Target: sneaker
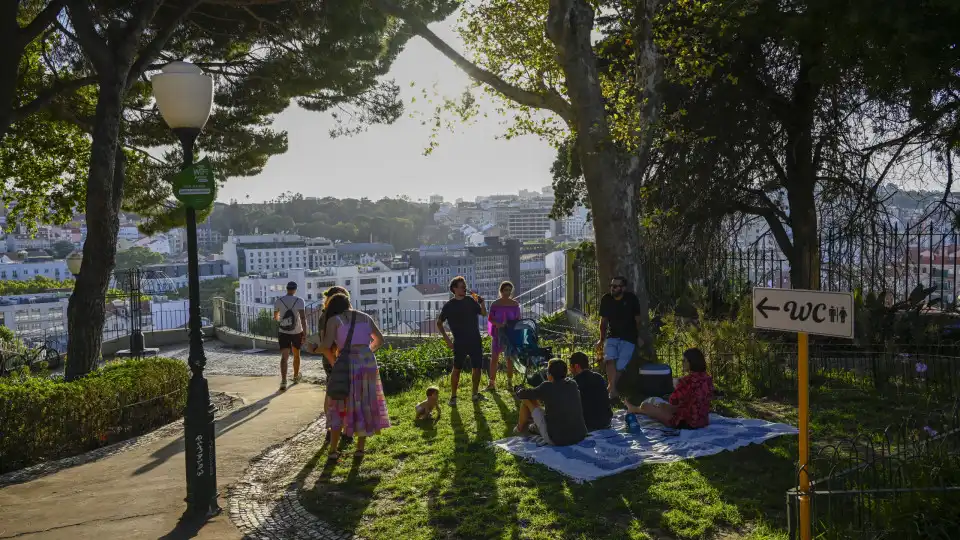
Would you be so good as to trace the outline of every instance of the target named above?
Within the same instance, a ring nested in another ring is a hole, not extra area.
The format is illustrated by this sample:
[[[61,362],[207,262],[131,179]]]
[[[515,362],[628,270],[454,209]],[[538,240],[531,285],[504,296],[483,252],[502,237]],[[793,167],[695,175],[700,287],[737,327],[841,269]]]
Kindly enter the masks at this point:
[[[449,399],[448,404],[450,407],[454,407],[457,406],[457,398],[454,396]]]
[[[287,381],[283,380],[285,381],[282,381],[279,389],[284,392],[287,388]]]
[[[497,389],[495,385],[488,385],[485,389],[485,391],[490,392],[496,392]]]
[[[302,378],[302,375],[298,374],[295,374],[293,378],[293,384],[297,384],[301,382]]]
[[[487,398],[480,393],[478,393],[473,395],[472,400],[474,402],[479,402],[485,400]]]

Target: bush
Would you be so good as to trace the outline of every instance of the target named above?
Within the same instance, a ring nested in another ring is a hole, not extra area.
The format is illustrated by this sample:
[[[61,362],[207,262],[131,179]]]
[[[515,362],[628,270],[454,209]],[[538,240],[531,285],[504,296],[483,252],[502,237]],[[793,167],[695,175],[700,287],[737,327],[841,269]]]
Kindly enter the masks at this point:
[[[62,379],[16,376],[0,379],[0,473],[15,470],[41,462],[75,455],[142,434],[181,417],[185,406],[189,370],[181,361],[161,358],[113,362],[78,380],[67,382]]]
[[[384,348],[377,352],[377,359],[381,379],[385,392],[390,393],[398,392],[409,388],[417,380],[437,377],[447,372],[452,366],[452,353],[441,339],[431,339],[416,347],[407,349]]]

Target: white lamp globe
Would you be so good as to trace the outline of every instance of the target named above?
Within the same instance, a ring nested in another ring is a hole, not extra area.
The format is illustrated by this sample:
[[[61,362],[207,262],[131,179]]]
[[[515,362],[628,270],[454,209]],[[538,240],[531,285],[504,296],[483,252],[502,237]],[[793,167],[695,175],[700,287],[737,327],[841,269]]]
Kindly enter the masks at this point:
[[[78,275],[80,274],[83,258],[83,254],[79,251],[75,251],[66,256],[66,262],[69,272],[74,275]]]
[[[159,73],[151,78],[153,93],[162,116],[171,129],[185,128],[194,129],[202,129],[210,116],[213,102],[213,79],[194,64],[188,62],[176,61],[164,66]]]

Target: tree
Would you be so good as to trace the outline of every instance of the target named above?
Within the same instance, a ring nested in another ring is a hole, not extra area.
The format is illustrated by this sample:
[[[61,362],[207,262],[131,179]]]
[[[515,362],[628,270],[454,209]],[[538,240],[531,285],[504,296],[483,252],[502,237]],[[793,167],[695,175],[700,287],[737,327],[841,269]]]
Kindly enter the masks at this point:
[[[33,279],[21,281],[19,280],[6,280],[0,281],[0,296],[5,296],[34,294],[59,290],[60,291],[69,290],[73,288],[73,280],[66,280],[60,281],[36,275]]]
[[[54,243],[51,247],[51,255],[57,259],[64,259],[75,250],[74,244],[72,242],[65,240],[61,240]]]
[[[152,251],[147,248],[139,246],[135,246],[123,251],[119,251],[116,256],[115,272],[119,272],[128,271],[133,269],[142,268],[149,265],[162,263],[167,259],[163,254]]]
[[[937,135],[923,119],[910,115],[903,102],[871,100],[873,81],[863,75],[871,64],[888,62],[889,54],[881,40],[865,45],[862,37],[884,24],[873,3],[842,3],[808,0],[798,5],[763,3],[747,6],[732,2],[687,2],[668,5],[658,26],[658,40],[668,60],[667,75],[673,86],[665,95],[665,111],[645,189],[653,210],[668,210],[674,223],[687,233],[703,225],[717,233],[723,217],[745,213],[764,220],[790,265],[792,287],[820,288],[820,224],[855,234],[885,220],[882,186],[896,177],[902,183],[910,173],[920,182],[929,182],[930,168],[918,169],[919,162],[936,154]],[[628,54],[618,49],[617,40],[629,39],[623,34],[608,43],[611,70],[624,70]],[[902,7],[914,15],[924,9],[920,3]],[[944,40],[940,44],[946,52],[951,42]],[[898,25],[903,23],[899,9],[896,16]]]
[[[467,14],[465,34],[476,36],[472,44],[474,61],[465,58],[431,31],[417,13],[390,0],[378,0],[379,7],[405,21],[412,32],[420,36],[460,67],[467,75],[522,111],[548,111],[562,123],[540,122],[532,115],[522,116],[515,132],[531,132],[552,138],[555,143],[568,130],[576,142],[574,146],[590,205],[597,239],[596,248],[601,281],[617,275],[626,276],[640,300],[643,320],[642,336],[648,356],[654,354],[647,316],[647,298],[640,255],[638,192],[649,158],[652,129],[658,118],[663,64],[651,30],[661,0],[625,0],[617,2],[590,2],[586,0],[524,0],[520,1],[494,0]],[[611,107],[612,86],[602,79],[593,42],[596,16],[595,3],[620,11],[631,29],[632,73],[616,90],[624,98]]]
[[[212,117],[199,149],[212,148],[218,169],[233,174],[262,167],[268,155],[285,149],[285,139],[264,128],[295,98],[301,107],[319,111],[341,106],[361,124],[394,121],[402,110],[396,99],[400,89],[390,82],[378,82],[409,36],[400,32],[386,17],[371,14],[365,2],[333,3],[286,0],[250,3],[244,0],[144,0],[133,5],[128,2],[65,0],[70,18],[70,28],[60,28],[60,38],[77,45],[83,54],[75,70],[90,73],[97,85],[96,106],[89,123],[92,140],[86,202],[88,234],[84,249],[84,269],[69,305],[70,357],[67,378],[74,378],[88,371],[97,357],[100,346],[103,315],[102,299],[115,260],[118,214],[123,203],[128,166],[146,166],[150,158],[133,162],[123,146],[138,148],[172,140],[150,101],[150,88],[141,76],[159,67],[154,63],[188,57],[220,79],[215,101],[219,112]],[[224,159],[215,153],[219,147],[239,147],[268,151],[239,154],[240,159]],[[155,189],[146,191],[147,209],[164,199],[163,183],[153,182]],[[166,153],[166,163],[180,163],[177,150]],[[154,178],[171,168],[162,164]]]

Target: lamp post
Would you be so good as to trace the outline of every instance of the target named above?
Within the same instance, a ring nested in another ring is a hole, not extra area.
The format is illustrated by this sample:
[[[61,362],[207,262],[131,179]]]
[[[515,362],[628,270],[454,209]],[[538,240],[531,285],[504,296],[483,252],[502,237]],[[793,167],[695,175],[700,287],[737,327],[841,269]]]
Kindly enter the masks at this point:
[[[74,251],[64,258],[69,272],[76,278],[80,275],[83,259],[82,251]]]
[[[189,350],[188,361],[192,374],[189,384],[184,423],[188,514],[197,517],[211,516],[220,512],[217,498],[214,417],[215,409],[211,404],[208,383],[203,374],[206,361],[202,338],[199,292],[199,278],[196,209],[187,203],[186,217],[188,260],[189,314]],[[192,63],[178,61],[167,64],[151,80],[157,105],[165,121],[182,143],[184,170],[194,163],[194,143],[210,116],[213,100],[213,79]]]

